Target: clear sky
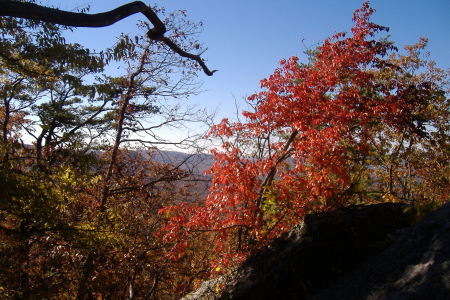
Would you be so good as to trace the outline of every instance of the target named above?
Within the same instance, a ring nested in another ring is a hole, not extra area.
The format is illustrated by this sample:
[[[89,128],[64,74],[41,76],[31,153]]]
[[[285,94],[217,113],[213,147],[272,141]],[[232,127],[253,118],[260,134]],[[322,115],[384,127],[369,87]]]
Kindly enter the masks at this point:
[[[204,27],[198,39],[209,49],[204,55],[210,68],[219,70],[212,78],[200,73],[199,78],[203,83],[204,92],[189,100],[201,107],[218,108],[218,118],[234,116],[234,98],[238,101],[258,90],[259,80],[270,75],[277,66],[280,59],[296,55],[302,56],[304,45],[313,46],[335,32],[347,31],[351,28],[353,11],[361,6],[363,1],[357,0],[160,0],[155,3],[171,12],[180,9],[187,10],[189,18],[194,21],[203,21]],[[429,38],[429,51],[439,66],[446,69],[450,67],[450,0],[373,0],[370,5],[377,10],[372,18],[375,23],[390,27],[389,34],[399,48],[414,43],[422,36]],[[104,29],[77,29],[73,38],[89,47],[100,49],[112,45],[116,36],[122,32],[132,33],[136,22],[141,16],[135,16]],[[42,3],[70,10],[90,5],[92,13],[108,10],[131,1],[123,0],[43,0]]]

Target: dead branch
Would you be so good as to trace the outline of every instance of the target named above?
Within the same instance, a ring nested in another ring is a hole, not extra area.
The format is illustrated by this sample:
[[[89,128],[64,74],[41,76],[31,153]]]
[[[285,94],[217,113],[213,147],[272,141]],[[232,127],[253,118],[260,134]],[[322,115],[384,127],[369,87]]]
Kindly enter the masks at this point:
[[[164,36],[167,30],[165,25],[156,14],[151,7],[140,1],[135,1],[121,6],[109,11],[101,13],[93,14],[82,13],[65,11],[53,8],[42,6],[32,3],[7,0],[0,0],[0,16],[7,16],[47,22],[66,26],[79,27],[107,27],[125,18],[137,13],[142,13],[151,23],[154,27],[147,32],[147,36],[151,39],[162,43],[166,45],[180,56],[196,61],[208,76],[212,76],[216,70],[210,70],[206,65],[203,59],[200,55],[193,54],[185,51],[171,40]]]

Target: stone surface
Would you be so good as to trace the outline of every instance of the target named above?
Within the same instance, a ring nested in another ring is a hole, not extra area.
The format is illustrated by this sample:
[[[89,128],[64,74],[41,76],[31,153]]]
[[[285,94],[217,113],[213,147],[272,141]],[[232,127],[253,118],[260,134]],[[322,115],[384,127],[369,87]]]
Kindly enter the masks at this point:
[[[318,300],[335,299],[350,299],[385,300],[394,299],[402,300],[425,299],[446,300],[450,299],[450,202],[441,208],[425,216],[416,226],[403,230],[395,242],[379,255],[362,266],[356,271],[346,276],[331,287],[324,290],[312,299]]]
[[[356,206],[340,209],[330,212],[306,216],[303,223],[294,228],[289,234],[273,242],[268,248],[249,258],[245,264],[236,271],[224,276],[203,283],[200,289],[183,299],[307,299],[329,286],[387,247],[393,240],[396,230],[410,226],[412,222],[411,211],[407,206],[396,203],[385,203],[376,205]],[[428,266],[424,265],[418,272]],[[347,299],[331,297],[330,299]]]

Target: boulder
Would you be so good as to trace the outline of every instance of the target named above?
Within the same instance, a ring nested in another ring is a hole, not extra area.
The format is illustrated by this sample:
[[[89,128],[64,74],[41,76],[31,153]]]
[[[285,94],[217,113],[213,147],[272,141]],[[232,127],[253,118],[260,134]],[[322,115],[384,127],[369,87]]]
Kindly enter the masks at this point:
[[[252,256],[238,269],[228,274],[203,283],[199,289],[183,299],[193,299],[308,299],[320,292],[382,251],[393,241],[397,230],[410,226],[414,220],[412,209],[404,204],[396,203],[384,203],[373,205],[361,205],[338,209],[329,212],[307,215],[302,222],[286,235],[276,240],[267,248]],[[320,299],[351,299],[344,297],[332,297]]]
[[[388,299],[405,300],[423,299],[446,300],[450,299],[450,202],[439,209],[427,215],[416,225],[410,228],[403,230],[394,243],[379,255],[362,265],[359,269],[344,277],[332,286],[319,293],[313,298],[314,300],[345,299],[390,300]]]

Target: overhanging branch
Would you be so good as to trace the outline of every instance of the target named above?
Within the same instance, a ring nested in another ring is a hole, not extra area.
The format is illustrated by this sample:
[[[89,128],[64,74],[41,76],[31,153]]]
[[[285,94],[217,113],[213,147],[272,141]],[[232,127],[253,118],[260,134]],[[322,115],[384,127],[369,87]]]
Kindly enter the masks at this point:
[[[109,26],[136,13],[141,13],[151,22],[154,27],[147,34],[149,38],[164,43],[176,53],[183,57],[196,61],[207,75],[210,76],[217,70],[209,70],[201,56],[186,52],[168,38],[164,36],[167,30],[164,24],[152,9],[141,1],[137,1],[126,4],[109,11],[95,14],[91,14],[63,11],[58,9],[41,6],[33,3],[5,0],[0,0],[0,16],[5,16],[21,18],[47,22],[62,25],[76,27],[104,27]]]

